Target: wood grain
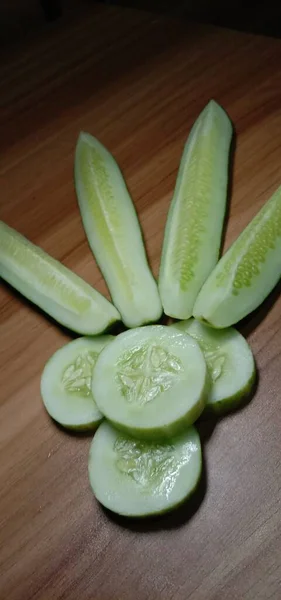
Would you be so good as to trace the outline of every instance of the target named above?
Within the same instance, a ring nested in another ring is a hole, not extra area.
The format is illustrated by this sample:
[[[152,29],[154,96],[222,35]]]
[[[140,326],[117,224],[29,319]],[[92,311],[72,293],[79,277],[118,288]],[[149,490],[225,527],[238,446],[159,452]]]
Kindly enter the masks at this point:
[[[1,344],[0,467],[0,600],[56,599],[81,600],[264,600],[281,598],[281,527],[280,395],[281,369],[280,301],[277,289],[261,309],[240,325],[253,347],[259,371],[258,389],[252,402],[239,412],[219,422],[200,424],[200,430],[205,450],[206,473],[197,496],[177,514],[147,523],[130,522],[110,516],[94,501],[87,480],[87,455],[91,438],[69,435],[52,424],[42,407],[39,388],[41,370],[49,356],[71,337],[3,284],[0,301]],[[91,131],[114,153],[125,175],[138,210],[153,271],[157,275],[165,221],[183,145],[192,123],[211,96],[223,105],[236,125],[237,138],[231,189],[231,205],[225,243],[226,248],[281,182],[281,45],[279,41],[182,23],[128,10],[90,6],[79,18],[61,20],[2,55],[0,84],[1,112],[1,217],[106,294],[106,288],[89,251],[80,221],[73,185],[73,153],[79,129]]]

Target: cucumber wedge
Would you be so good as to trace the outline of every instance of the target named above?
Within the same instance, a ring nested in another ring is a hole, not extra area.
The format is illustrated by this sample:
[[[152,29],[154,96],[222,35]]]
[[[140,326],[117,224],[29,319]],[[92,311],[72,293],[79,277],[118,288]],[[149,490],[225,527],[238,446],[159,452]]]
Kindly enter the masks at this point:
[[[91,386],[93,370],[99,354],[104,347],[113,340],[113,336],[105,335],[94,338],[84,337],[74,340],[58,350],[47,362],[43,371],[41,381],[41,393],[44,405],[50,416],[65,428],[85,430],[96,428],[101,421],[103,417],[96,405],[92,392]]]
[[[81,133],[77,143],[75,161],[75,185],[84,228],[88,238],[89,244],[106,281],[114,303],[120,312],[124,323],[128,327],[134,327],[148,323],[158,321],[162,313],[162,308],[156,283],[149,268],[147,260],[138,219],[124,180],[118,166],[113,157],[99,141],[87,133]]]
[[[98,292],[59,262],[51,257],[12,228],[0,221],[0,276],[27,298],[37,305],[57,321],[72,330],[79,333],[93,335],[101,333],[121,319],[119,313],[112,304]]]
[[[192,336],[199,344],[202,350],[207,363],[212,383],[204,413],[213,412],[218,414],[222,414],[238,407],[249,394],[253,385],[255,378],[255,364],[252,352],[246,340],[238,331],[233,328],[229,328],[222,330],[216,330],[205,325],[193,319],[176,323],[171,326]]]
[[[116,337],[112,343],[104,349],[98,358],[93,375],[92,386],[93,394],[99,409],[113,425],[131,435],[144,439],[167,438],[184,430],[196,420],[204,409],[209,387],[209,381],[206,363],[202,352],[198,344],[193,338],[170,327],[157,325],[139,328],[123,333]]]
[[[193,126],[183,152],[174,194],[169,211],[165,231],[159,278],[159,289],[164,311],[169,316],[180,319],[188,319],[192,314],[194,304],[200,288],[214,267],[218,259],[226,204],[228,173],[228,161],[232,132],[232,124],[224,111],[215,101],[210,101]]]
[[[278,189],[240,235],[221,259],[203,286],[198,296],[194,309],[194,317],[214,327],[221,328],[227,327],[238,322],[261,304],[280,279],[281,273],[281,187]]]
[[[185,501],[196,488],[200,478],[202,467],[202,458],[200,440],[197,432],[193,426],[188,429],[179,437],[171,438],[167,444],[143,442],[124,435],[112,427],[105,421],[99,428],[94,438],[90,449],[89,462],[89,478],[92,489],[99,502],[112,511],[128,517],[145,517],[170,511]]]

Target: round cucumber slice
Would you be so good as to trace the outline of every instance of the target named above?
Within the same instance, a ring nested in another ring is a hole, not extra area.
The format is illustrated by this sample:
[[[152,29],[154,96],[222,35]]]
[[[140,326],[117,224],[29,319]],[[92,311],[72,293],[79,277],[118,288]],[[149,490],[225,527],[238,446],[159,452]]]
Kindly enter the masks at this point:
[[[168,327],[158,325],[142,327],[122,333],[100,354],[95,367],[92,383],[92,390],[99,409],[109,421],[120,429],[130,434],[143,439],[166,438],[181,431],[194,422],[204,409],[209,386],[207,367],[203,354],[197,342],[192,337]]]
[[[255,364],[253,355],[250,347],[245,339],[238,331],[233,328],[229,328],[222,330],[216,330],[192,319],[171,325],[179,330],[185,332],[197,340],[204,354],[208,367],[212,383],[206,405],[205,412],[209,411],[222,414],[237,407],[249,393],[253,385],[255,378]]]
[[[98,409],[94,399],[91,386],[93,370],[99,354],[103,348],[113,340],[113,336],[106,335],[94,338],[86,337],[78,338],[56,351],[46,364],[42,374],[41,383],[41,393],[44,404],[50,416],[65,428],[85,430],[95,428],[101,421],[103,416]]]
[[[231,122],[222,108],[212,100],[204,109],[193,126],[185,146],[181,161],[174,194],[169,211],[165,232],[161,261],[159,281],[159,290],[165,313],[173,318],[186,319],[191,316],[196,298],[200,289],[217,262],[219,254],[227,194],[228,168],[228,161],[232,132]]]
[[[143,517],[170,511],[186,500],[196,488],[200,478],[202,466],[202,460],[200,438],[195,428],[191,427],[179,437],[171,438],[168,442],[163,444],[140,441],[123,434],[114,428],[108,423],[104,422],[99,428],[95,435],[90,449],[89,462],[89,476],[92,489],[99,502],[112,511],[128,517]]]
[[[203,286],[196,301],[193,313],[194,317],[214,327],[221,328],[227,327],[239,321],[260,305],[280,279],[281,275],[281,187],[278,189],[244,230],[221,259]]]
[[[159,320],[163,312],[157,286],[148,265],[141,231],[136,212],[121,172],[114,158],[98,140],[89,134],[82,132],[79,137],[77,144],[75,158],[75,185],[83,223],[89,244],[106,281],[114,303],[118,309],[126,326],[131,328]]]
[[[116,322],[121,320],[119,313],[113,305],[97,291],[58,261],[54,259],[19,233],[0,220],[0,276],[22,294],[63,325],[78,333],[95,335],[103,332]]]

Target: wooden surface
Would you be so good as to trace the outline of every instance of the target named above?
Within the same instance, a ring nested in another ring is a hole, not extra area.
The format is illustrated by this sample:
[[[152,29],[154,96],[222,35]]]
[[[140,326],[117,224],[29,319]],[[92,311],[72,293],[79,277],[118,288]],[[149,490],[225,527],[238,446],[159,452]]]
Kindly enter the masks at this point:
[[[40,375],[48,356],[72,337],[2,284],[0,303],[1,335],[0,404],[0,600],[78,600],[276,600],[281,598],[281,521],[280,400],[281,370],[280,302],[276,291],[259,311],[240,326],[252,345],[259,371],[258,389],[250,405],[224,420],[200,425],[207,469],[196,498],[175,515],[150,522],[131,522],[110,516],[97,505],[88,487],[87,458],[91,437],[71,435],[57,428],[44,412],[39,391]],[[157,276],[164,225],[183,145],[191,124],[211,96],[225,107],[236,126],[237,134],[230,212],[225,245],[229,244],[281,182],[281,42],[210,28],[201,28],[140,13],[96,6],[75,20],[66,18],[4,52],[1,61],[0,93],[1,103],[1,218],[58,258],[103,292],[107,292],[87,245],[78,213],[73,184],[73,153],[80,128],[95,134],[115,155],[125,175],[140,216],[151,263]]]

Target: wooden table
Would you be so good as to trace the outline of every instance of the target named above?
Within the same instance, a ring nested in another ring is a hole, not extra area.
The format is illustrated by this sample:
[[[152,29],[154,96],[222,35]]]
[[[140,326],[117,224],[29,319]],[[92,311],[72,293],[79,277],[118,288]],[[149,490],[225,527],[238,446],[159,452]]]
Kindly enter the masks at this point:
[[[58,429],[43,410],[39,388],[41,371],[48,357],[71,337],[3,284],[1,291],[0,441],[1,447],[0,480],[0,600],[137,600],[252,600],[281,599],[281,520],[280,401],[281,369],[280,303],[277,289],[261,309],[240,326],[253,347],[259,372],[258,390],[251,404],[224,420],[199,425],[205,452],[206,471],[199,492],[191,503],[172,516],[148,522],[129,522],[105,513],[92,496],[87,479],[87,458],[91,436],[75,436]],[[139,213],[153,270],[157,274],[165,221],[183,145],[192,123],[211,96],[223,105],[236,125],[237,135],[230,212],[225,245],[229,245],[281,181],[281,42],[213,28],[190,25],[128,10],[98,6],[86,9],[79,18],[62,20],[3,55],[0,80],[1,116],[1,218],[37,243],[103,292],[107,290],[89,251],[80,220],[73,185],[73,153],[79,129],[88,130],[102,140],[115,155],[124,172]]]

